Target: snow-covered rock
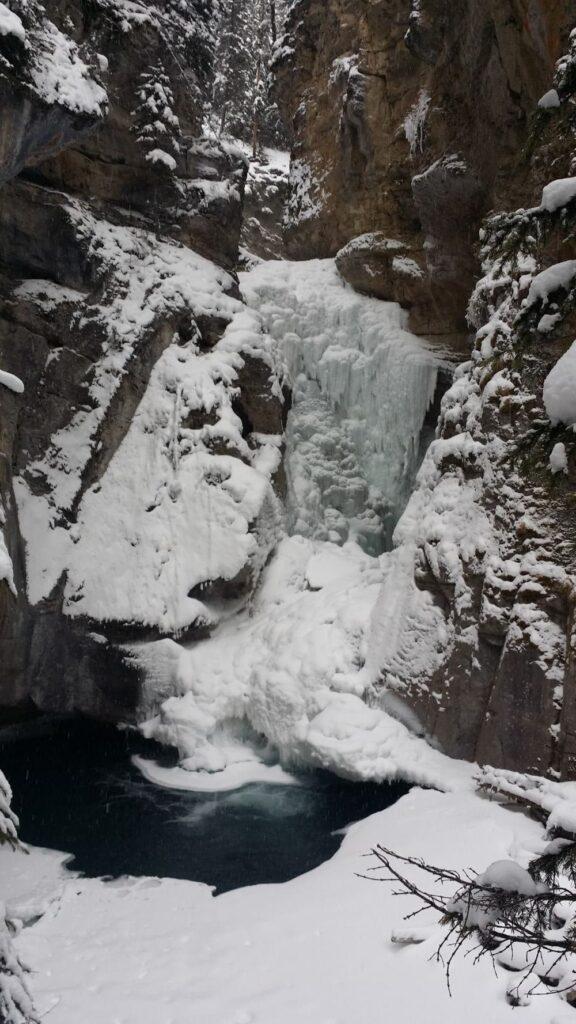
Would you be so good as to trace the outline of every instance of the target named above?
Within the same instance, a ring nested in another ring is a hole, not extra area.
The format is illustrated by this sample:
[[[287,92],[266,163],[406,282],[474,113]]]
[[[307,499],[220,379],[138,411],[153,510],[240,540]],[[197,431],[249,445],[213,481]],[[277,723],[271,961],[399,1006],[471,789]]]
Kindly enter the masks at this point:
[[[574,343],[563,356],[559,359],[546,378],[543,388],[544,405],[548,416],[553,425],[560,423],[570,426],[576,423],[576,343]]]
[[[576,177],[571,177],[550,182],[544,189],[542,194],[541,207],[549,212],[553,213],[565,206],[576,198]]]

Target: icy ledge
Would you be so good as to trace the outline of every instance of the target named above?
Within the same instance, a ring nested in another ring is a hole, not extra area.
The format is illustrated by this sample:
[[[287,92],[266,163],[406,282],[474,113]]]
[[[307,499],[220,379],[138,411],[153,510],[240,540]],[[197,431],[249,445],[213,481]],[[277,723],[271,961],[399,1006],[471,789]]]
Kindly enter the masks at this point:
[[[211,637],[188,648],[170,646],[176,658],[175,685],[181,694],[164,701],[158,715],[141,726],[145,735],[178,750],[183,767],[159,778],[155,769],[153,781],[184,788],[184,771],[192,776],[186,788],[218,788],[220,781],[210,777],[227,769],[232,779],[242,760],[253,759],[247,771],[253,771],[255,745],[248,740],[249,735],[267,738],[262,760],[268,765],[273,754],[285,770],[320,767],[347,778],[380,781],[401,777],[420,784],[446,789],[470,785],[471,765],[451,761],[381,709],[367,706],[363,697],[377,670],[378,652],[372,650],[388,617],[393,626],[393,608],[403,603],[396,586],[411,580],[406,572],[398,572],[399,552],[374,560],[351,542],[342,547],[297,537],[283,539],[249,608],[220,625]],[[390,604],[379,602],[383,582],[391,575]],[[243,755],[237,743],[231,750],[230,733],[246,736]]]
[[[134,755],[132,762],[147,780],[164,788],[194,792],[222,792],[233,791],[249,784],[260,783],[271,785],[300,785],[300,781],[296,776],[285,771],[277,764],[267,764],[263,762],[249,761],[227,765],[222,771],[210,773],[206,772],[191,772],[181,767],[163,767],[150,760]]]

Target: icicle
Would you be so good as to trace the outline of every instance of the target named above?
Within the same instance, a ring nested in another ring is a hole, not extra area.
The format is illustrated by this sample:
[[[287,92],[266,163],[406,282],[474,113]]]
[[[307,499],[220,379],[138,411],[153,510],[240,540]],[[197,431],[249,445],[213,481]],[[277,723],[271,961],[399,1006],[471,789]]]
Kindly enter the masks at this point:
[[[293,391],[293,405],[287,428],[288,523],[292,533],[342,543],[352,536],[369,552],[377,554],[390,545],[393,529],[410,495],[420,458],[420,439],[425,417],[435,393],[438,365],[432,353],[405,329],[405,315],[398,305],[360,296],[342,282],[331,260],[302,263],[267,263],[244,276],[243,284],[248,300],[263,316],[267,328],[282,346]]]

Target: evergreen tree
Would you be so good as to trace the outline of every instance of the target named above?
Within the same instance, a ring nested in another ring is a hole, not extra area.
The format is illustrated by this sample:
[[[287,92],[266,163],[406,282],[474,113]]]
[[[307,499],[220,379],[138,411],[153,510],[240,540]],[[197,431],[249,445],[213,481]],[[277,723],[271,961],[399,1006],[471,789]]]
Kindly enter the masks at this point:
[[[136,107],[133,112],[134,123],[133,128],[137,135],[138,140],[148,154],[160,150],[172,158],[176,157],[180,149],[180,127],[178,118],[174,112],[174,98],[170,81],[162,63],[158,60],[157,64],[141,75],[138,83]]]
[[[280,24],[283,19],[286,0],[221,0],[220,16],[212,107],[212,114],[220,134],[228,134],[250,143],[255,158],[264,145],[286,145],[286,139],[277,108],[270,96],[270,66]]]
[[[10,927],[6,920],[3,906],[0,902],[0,1024],[33,1024],[37,1021],[23,966],[14,949]],[[7,844],[15,848],[19,845],[17,837],[17,819],[10,808],[11,790],[2,772],[0,770],[0,845]]]

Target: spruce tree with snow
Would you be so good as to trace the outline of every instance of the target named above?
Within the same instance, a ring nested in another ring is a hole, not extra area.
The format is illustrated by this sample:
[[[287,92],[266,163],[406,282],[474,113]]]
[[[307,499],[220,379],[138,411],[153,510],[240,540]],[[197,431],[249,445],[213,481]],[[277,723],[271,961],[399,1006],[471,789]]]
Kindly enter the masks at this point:
[[[231,135],[250,143],[255,157],[264,145],[286,147],[286,137],[276,105],[271,96],[271,81],[270,68],[278,32],[285,15],[285,0],[222,0],[211,111],[218,133]]]
[[[4,906],[0,902],[0,1024],[33,1024],[37,1019],[25,975],[25,969],[16,952],[12,943],[12,927],[6,918]],[[10,786],[0,770],[0,847],[7,844],[15,848],[19,845],[17,837],[17,819],[10,807],[11,794]]]
[[[133,113],[134,122],[133,129],[136,133],[138,141],[146,152],[146,160],[156,164],[163,164],[171,170],[175,168],[177,157],[180,151],[180,122],[174,111],[174,97],[169,77],[162,63],[158,61],[154,66],[140,76],[137,94],[137,103]]]

